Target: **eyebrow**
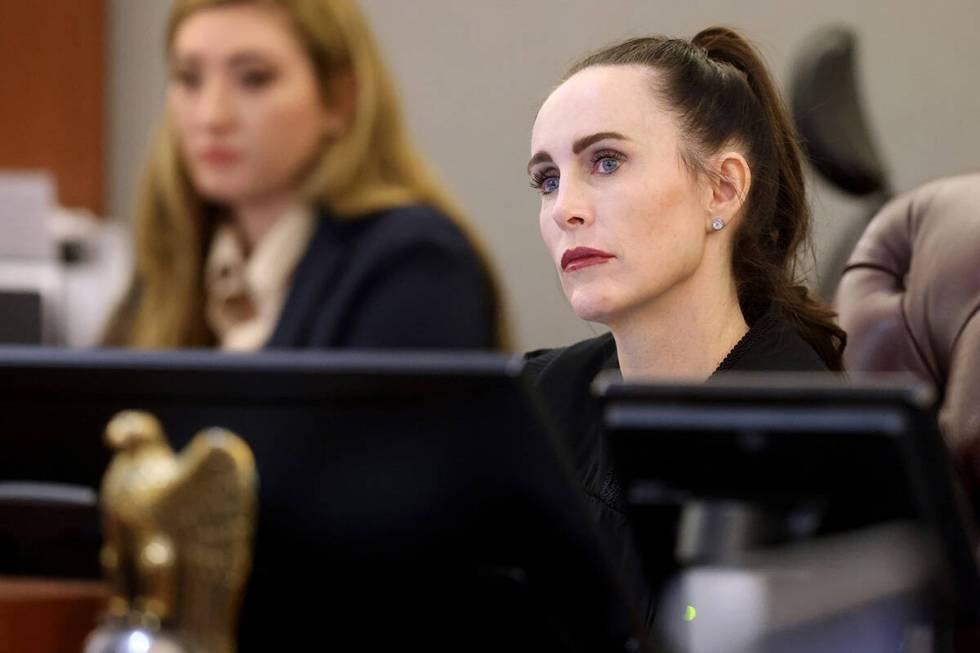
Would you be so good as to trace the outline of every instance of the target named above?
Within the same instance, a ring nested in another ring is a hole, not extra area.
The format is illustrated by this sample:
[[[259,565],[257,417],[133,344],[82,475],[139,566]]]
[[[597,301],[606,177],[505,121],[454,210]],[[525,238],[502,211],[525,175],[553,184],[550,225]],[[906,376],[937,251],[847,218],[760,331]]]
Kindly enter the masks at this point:
[[[610,139],[615,140],[631,140],[620,132],[604,131],[585,136],[576,140],[572,145],[572,152],[577,155],[594,143],[604,140]],[[553,162],[552,156],[544,151],[539,151],[532,156],[528,163],[528,172],[534,166],[540,163],[547,162]]]
[[[617,140],[629,140],[627,137],[617,132],[601,132],[580,138],[573,143],[572,148],[573,153],[577,155],[582,151],[591,145],[599,141],[608,139]]]
[[[540,163],[549,162],[553,162],[552,157],[548,153],[543,151],[539,151],[532,156],[527,165],[528,171],[530,173],[531,168]]]
[[[224,61],[223,64],[232,67],[237,67],[255,64],[265,64],[269,63],[270,58],[265,54],[255,51],[242,51],[233,54]],[[178,55],[172,58],[171,65],[187,64],[194,65],[199,65],[203,58],[197,53],[191,53],[182,56]]]
[[[235,67],[246,65],[261,64],[269,64],[270,60],[269,56],[262,53],[250,51],[235,53],[228,61],[228,65]]]

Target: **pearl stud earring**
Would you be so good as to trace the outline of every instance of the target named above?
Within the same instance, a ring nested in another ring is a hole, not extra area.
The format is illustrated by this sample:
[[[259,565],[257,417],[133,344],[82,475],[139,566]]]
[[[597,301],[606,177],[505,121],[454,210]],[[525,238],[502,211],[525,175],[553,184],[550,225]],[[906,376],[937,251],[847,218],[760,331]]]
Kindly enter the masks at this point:
[[[725,223],[723,219],[719,218],[714,218],[711,222],[711,228],[715,231],[719,231],[725,227]]]

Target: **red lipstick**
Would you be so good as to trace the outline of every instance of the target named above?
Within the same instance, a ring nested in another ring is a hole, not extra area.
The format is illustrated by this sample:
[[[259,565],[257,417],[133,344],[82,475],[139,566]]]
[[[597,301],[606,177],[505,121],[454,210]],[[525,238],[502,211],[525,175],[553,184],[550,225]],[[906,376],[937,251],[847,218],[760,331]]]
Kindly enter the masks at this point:
[[[214,165],[227,165],[235,163],[240,159],[239,153],[233,149],[217,146],[213,146],[201,151],[199,156],[201,160]]]
[[[604,251],[586,247],[577,247],[577,248],[566,250],[561,259],[561,269],[568,272],[604,263],[610,259],[615,258],[614,255]]]

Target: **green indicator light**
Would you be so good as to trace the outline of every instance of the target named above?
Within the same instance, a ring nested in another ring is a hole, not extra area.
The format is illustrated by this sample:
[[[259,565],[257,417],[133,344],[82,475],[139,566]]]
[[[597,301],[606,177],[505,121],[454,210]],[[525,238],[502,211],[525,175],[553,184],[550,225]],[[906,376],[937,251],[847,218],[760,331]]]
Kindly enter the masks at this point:
[[[696,610],[693,606],[689,605],[686,608],[684,617],[685,621],[692,622],[696,617]]]

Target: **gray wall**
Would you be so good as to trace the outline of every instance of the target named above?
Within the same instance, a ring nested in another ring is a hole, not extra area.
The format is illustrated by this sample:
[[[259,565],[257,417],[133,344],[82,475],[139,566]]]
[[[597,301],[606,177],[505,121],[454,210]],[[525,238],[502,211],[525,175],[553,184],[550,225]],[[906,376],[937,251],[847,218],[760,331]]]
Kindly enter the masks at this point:
[[[567,66],[585,51],[630,36],[653,32],[690,36],[710,23],[739,27],[759,44],[779,80],[784,80],[797,47],[813,29],[828,23],[846,23],[859,31],[861,76],[867,106],[896,189],[905,190],[936,176],[980,168],[980,95],[976,70],[980,64],[980,1],[949,0],[939,5],[907,0],[901,2],[836,0],[802,4],[747,0],[737,3],[714,0],[691,0],[685,3],[645,0],[495,0],[491,2],[440,0],[361,0],[401,89],[408,121],[417,140],[471,215],[489,244],[506,287],[519,349],[556,345],[590,335],[595,329],[577,320],[568,308],[537,232],[537,196],[528,188],[525,171],[530,128],[536,109]],[[113,215],[127,216],[142,156],[159,110],[164,77],[161,37],[168,2],[160,0],[110,0],[110,90],[109,205]],[[863,213],[859,204],[840,197],[818,183],[812,186],[818,256],[833,248],[844,227]]]
[[[165,59],[163,51],[163,32],[170,5],[169,0],[107,0],[107,53],[107,131],[109,140],[106,165],[107,204],[111,217],[126,218],[130,216],[145,151],[163,102],[165,78]]]

